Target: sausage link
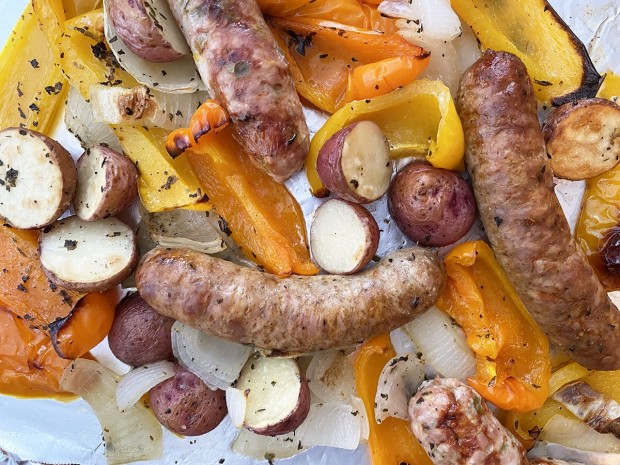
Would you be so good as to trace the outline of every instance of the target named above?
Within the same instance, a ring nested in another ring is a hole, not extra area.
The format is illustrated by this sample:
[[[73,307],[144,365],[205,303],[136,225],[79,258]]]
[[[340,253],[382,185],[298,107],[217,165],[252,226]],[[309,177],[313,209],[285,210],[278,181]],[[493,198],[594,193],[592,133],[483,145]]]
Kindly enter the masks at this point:
[[[276,354],[298,354],[359,343],[376,334],[389,331],[403,325],[428,308],[435,302],[445,283],[445,273],[437,254],[429,250],[415,247],[398,251],[385,257],[372,269],[352,276],[332,275],[278,277],[190,250],[180,249],[155,249],[144,256],[136,272],[136,284],[142,298],[159,312],[214,335],[237,342],[251,344],[261,349],[272,351]]]
[[[485,402],[476,391],[459,380],[451,378],[436,378],[422,383],[417,392],[409,401],[409,416],[411,420],[412,431],[435,465],[529,465],[524,447],[493,415]]]
[[[574,360],[591,369],[611,370],[620,369],[620,313],[610,300],[572,236],[553,189],[553,175],[546,157],[544,142],[537,116],[537,105],[525,66],[516,56],[505,52],[488,51],[464,74],[459,91],[458,104],[466,141],[466,164],[471,177],[481,218],[494,252],[529,312],[554,344],[571,355]]]
[[[301,169],[309,148],[309,133],[303,114],[301,104],[289,72],[288,64],[266,24],[255,0],[168,0],[172,11],[183,32],[192,51],[199,71],[212,97],[222,102],[236,126],[240,143],[247,149],[256,165],[278,181],[284,181]]]

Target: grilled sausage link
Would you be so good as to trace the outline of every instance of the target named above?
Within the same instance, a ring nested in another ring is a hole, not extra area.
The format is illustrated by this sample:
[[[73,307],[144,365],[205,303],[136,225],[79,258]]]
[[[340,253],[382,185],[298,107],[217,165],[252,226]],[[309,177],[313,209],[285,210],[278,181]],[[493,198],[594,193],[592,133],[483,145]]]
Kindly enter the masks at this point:
[[[620,312],[611,302],[579,247],[571,236],[568,225],[553,190],[553,175],[546,158],[544,142],[537,116],[537,106],[525,65],[515,56],[505,52],[488,51],[464,74],[459,91],[458,104],[466,140],[466,164],[471,177],[480,215],[494,252],[526,307],[553,343],[571,355],[574,360],[591,369],[611,370],[620,369]]]
[[[523,446],[492,414],[484,400],[470,387],[458,379],[446,378],[436,378],[421,384],[416,394],[409,401],[409,414],[413,432],[435,465],[568,465],[572,463],[552,458],[537,458],[528,460]]]
[[[172,11],[193,53],[199,71],[212,97],[222,102],[237,128],[240,143],[248,150],[254,163],[278,181],[284,181],[301,169],[309,148],[309,133],[302,111],[302,107],[289,72],[288,64],[266,24],[255,0],[168,0]]]
[[[412,431],[435,465],[476,465],[483,464],[528,465],[525,450],[519,441],[493,416],[484,400],[470,387],[457,379],[449,378],[436,378],[422,383],[417,392],[409,401],[409,416],[411,420]]]
[[[445,282],[445,273],[441,263],[434,252],[419,247],[400,250],[385,257],[373,269],[351,276],[332,275],[277,277],[197,252],[183,249],[156,249],[146,254],[136,271],[136,284],[142,298],[159,312],[214,335],[237,342],[251,344],[261,349],[273,351],[277,354],[298,354],[358,343],[376,334],[389,331],[406,323],[431,306],[436,300]]]

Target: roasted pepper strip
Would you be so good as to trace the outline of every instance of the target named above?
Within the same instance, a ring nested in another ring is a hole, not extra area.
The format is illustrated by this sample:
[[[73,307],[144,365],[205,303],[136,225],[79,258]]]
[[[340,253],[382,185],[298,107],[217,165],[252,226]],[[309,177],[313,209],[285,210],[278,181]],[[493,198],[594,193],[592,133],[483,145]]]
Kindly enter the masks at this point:
[[[363,29],[379,31],[389,34],[397,32],[397,28],[394,19],[383,16],[379,13],[376,7],[380,1],[341,0],[257,0],[263,14],[281,18],[311,18],[328,20]]]
[[[436,305],[457,321],[463,328],[467,336],[467,343],[476,354],[477,369],[475,378],[468,379],[469,384],[485,398],[501,408],[509,410],[526,411],[539,408],[547,397],[551,365],[547,338],[533,321],[497,262],[490,247],[482,241],[463,243],[453,249],[445,259],[448,282]]]
[[[318,273],[316,266],[311,262],[306,239],[305,221],[300,206],[283,185],[275,181],[252,164],[249,158],[235,138],[232,127],[227,126],[222,108],[212,100],[204,103],[190,120],[190,128],[202,128],[197,142],[192,135],[198,132],[185,128],[171,133],[166,144],[167,150],[174,155],[188,160],[218,213],[223,217],[232,233],[232,237],[241,247],[247,257],[264,267],[266,271],[283,277],[292,273],[310,275]]]
[[[579,219],[575,231],[575,238],[584,251],[597,276],[607,291],[620,290],[620,165],[616,167],[596,177],[586,180],[586,186]]]
[[[20,126],[48,133],[55,118],[57,111],[64,99],[66,82],[58,65],[58,52],[55,46],[55,41],[60,35],[60,22],[65,21],[61,0],[42,1],[36,0],[28,3],[0,55],[0,67],[3,71],[0,76],[0,107],[2,111],[0,118],[0,127]]]
[[[423,79],[415,81],[388,94],[370,99],[352,102],[332,115],[312,139],[306,165],[306,172],[312,192],[315,196],[324,196],[327,192],[319,178],[316,167],[319,150],[330,137],[342,128],[355,121],[368,120],[375,122],[384,132],[389,142],[392,158],[412,156],[424,157],[435,167],[447,169],[463,169],[464,141],[462,126],[449,90],[442,82]]]
[[[419,47],[410,43],[398,34],[382,34],[358,28],[352,28],[342,24],[309,18],[280,19],[272,18],[268,23],[286,56],[299,94],[318,107],[332,113],[356,97],[363,99],[389,92],[414,80],[428,64],[430,54]],[[365,66],[364,79],[349,77],[358,66]],[[392,60],[388,67],[382,61],[390,58],[404,58],[400,60]],[[354,92],[347,92],[347,86],[354,86]],[[361,81],[365,81],[363,85],[358,85]],[[367,95],[367,89],[372,90]]]
[[[620,76],[612,73],[607,73],[602,85],[597,94],[597,97],[601,98],[610,99],[615,99],[620,98]]]
[[[147,129],[141,126],[122,125],[113,127],[125,154],[136,164],[139,174],[138,187],[141,200],[147,210],[155,212],[193,205],[204,205],[204,199],[197,180],[186,159],[172,160],[163,148],[167,132],[157,128]],[[62,52],[61,66],[70,83],[79,90],[83,97],[89,99],[90,85],[101,84],[131,88],[139,84],[119,66],[105,42],[102,10],[96,10],[65,22],[63,35],[59,41],[59,47]]]
[[[376,336],[368,341],[358,349],[355,361],[355,382],[358,395],[363,399],[369,423],[369,434],[368,443],[373,465],[396,465],[400,464],[423,465],[429,465],[433,463],[413,435],[409,422],[398,418],[390,417],[378,424],[375,419],[374,406],[378,380],[382,370],[386,363],[396,355],[390,341],[389,336],[384,334]]]
[[[101,0],[63,0],[62,2],[65,12],[67,19],[70,19],[75,17],[89,12],[99,7],[101,3]]]

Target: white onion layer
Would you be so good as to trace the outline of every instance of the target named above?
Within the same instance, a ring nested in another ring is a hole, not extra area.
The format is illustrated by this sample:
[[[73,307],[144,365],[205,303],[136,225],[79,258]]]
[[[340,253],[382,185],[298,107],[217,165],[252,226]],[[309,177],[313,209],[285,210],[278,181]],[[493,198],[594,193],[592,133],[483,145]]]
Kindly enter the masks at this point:
[[[139,403],[123,412],[117,407],[116,398],[117,381],[111,372],[95,361],[84,359],[77,359],[66,368],[60,381],[60,387],[65,390],[79,395],[89,404],[96,416],[102,428],[102,434],[104,439],[106,459],[109,465],[114,465],[143,460],[148,460],[161,458],[163,454],[161,426],[152,413],[143,405]]]
[[[583,422],[577,419],[571,419],[561,415],[553,415],[544,426],[539,437],[540,440],[564,445],[569,447],[586,451],[604,452],[620,454],[620,439],[612,434],[601,434]]]
[[[175,372],[174,368],[174,364],[168,361],[160,361],[135,368],[122,377],[118,383],[116,389],[116,399],[118,407],[123,411],[134,406],[139,401],[141,397],[153,387],[165,380],[174,376]]]
[[[243,428],[245,416],[247,405],[247,396],[242,390],[232,387],[228,387],[225,392],[226,394],[226,405],[233,424],[236,428]]]
[[[467,345],[465,336],[461,328],[453,322],[449,316],[436,307],[431,308],[408,324],[404,328],[422,354],[425,363],[444,377],[457,378],[463,380],[475,374],[476,364],[474,353]]]
[[[309,386],[312,394],[322,401],[326,402],[333,401],[347,401],[355,391],[354,378],[354,368],[345,351],[338,349],[317,352],[313,357],[306,372],[306,376],[309,382]]]
[[[409,29],[422,37],[434,40],[450,41],[459,36],[461,32],[461,24],[458,17],[451,7],[449,1],[445,0],[410,0],[405,2],[397,0],[386,0],[381,2],[378,8],[379,12],[390,17],[404,19],[401,23],[397,23],[397,27],[404,29]]]
[[[179,363],[204,381],[211,390],[220,389],[225,390],[237,379],[242,368],[253,350],[251,347],[221,339],[177,321],[172,327],[172,342],[173,352]]]
[[[389,417],[394,417],[406,420],[408,419],[408,402],[415,393],[420,385],[424,380],[423,364],[414,353],[403,356],[397,356],[388,361],[381,372],[377,385],[377,390],[374,403],[375,409],[375,420],[380,423]]]

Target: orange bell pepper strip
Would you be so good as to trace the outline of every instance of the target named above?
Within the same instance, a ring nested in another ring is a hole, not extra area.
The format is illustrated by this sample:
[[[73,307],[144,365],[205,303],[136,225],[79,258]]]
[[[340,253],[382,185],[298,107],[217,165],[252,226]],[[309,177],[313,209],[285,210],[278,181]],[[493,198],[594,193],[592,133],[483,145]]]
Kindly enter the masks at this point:
[[[272,17],[268,22],[289,63],[292,75],[299,94],[317,107],[331,113],[336,111],[354,98],[363,99],[385,94],[414,80],[425,68],[429,62],[430,54],[421,48],[410,43],[398,34],[382,34],[333,22],[308,18],[281,19]],[[363,66],[362,70],[354,74],[356,68]]]
[[[527,411],[539,408],[547,399],[551,365],[547,338],[531,318],[498,264],[490,247],[482,241],[463,243],[453,249],[445,259],[448,280],[445,288],[437,303],[438,307],[450,315],[465,330],[468,345],[476,354],[476,377],[468,379],[469,384],[485,398],[501,408],[508,410]]]
[[[167,139],[166,148],[173,158],[184,153],[214,208],[224,219],[232,233],[232,237],[249,259],[263,267],[267,272],[284,277],[293,273],[305,275],[317,274],[319,270],[311,261],[307,244],[305,222],[302,210],[295,199],[282,184],[278,183],[251,163],[250,159],[236,139],[228,118],[217,102],[211,100],[204,103],[190,120],[189,127],[173,131]]]
[[[369,423],[369,432],[368,443],[373,465],[396,465],[400,464],[419,465],[429,465],[433,463],[412,433],[409,422],[398,418],[389,417],[379,424],[375,420],[374,405],[378,381],[382,370],[386,363],[396,355],[387,333],[373,337],[357,350],[355,362],[355,381],[357,392],[364,402]]]
[[[281,18],[309,18],[320,19],[338,22],[346,25],[363,29],[378,31],[389,34],[395,33],[398,29],[395,24],[395,19],[385,17],[378,12],[377,7],[379,0],[370,1],[350,0],[258,0],[259,7],[265,15]]]

